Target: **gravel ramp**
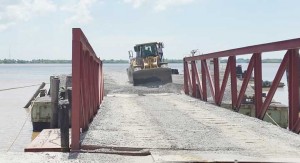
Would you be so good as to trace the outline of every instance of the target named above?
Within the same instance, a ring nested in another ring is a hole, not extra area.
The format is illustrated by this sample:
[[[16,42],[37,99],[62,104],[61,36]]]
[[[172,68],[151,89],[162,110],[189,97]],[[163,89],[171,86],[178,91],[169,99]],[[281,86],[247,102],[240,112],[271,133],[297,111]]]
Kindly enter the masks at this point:
[[[248,161],[296,161],[300,160],[300,136],[269,123],[250,117],[204,102],[198,100],[183,94],[183,75],[177,75],[173,76],[173,83],[162,85],[149,85],[134,87],[128,82],[126,74],[122,71],[114,72],[106,72],[105,79],[106,96],[100,110],[90,126],[83,139],[82,145],[87,147],[90,146],[97,147],[98,150],[109,149],[138,150],[147,150],[152,156],[154,161],[194,161],[198,160],[227,161],[241,160]]]

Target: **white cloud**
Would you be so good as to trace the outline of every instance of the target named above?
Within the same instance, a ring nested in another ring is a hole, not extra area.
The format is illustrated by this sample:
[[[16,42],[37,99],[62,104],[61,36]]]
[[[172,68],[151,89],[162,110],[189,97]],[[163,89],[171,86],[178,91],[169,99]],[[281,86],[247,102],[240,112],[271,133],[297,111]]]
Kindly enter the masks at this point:
[[[93,18],[91,15],[90,11],[90,7],[96,2],[98,1],[96,0],[78,0],[80,1],[76,4],[72,5],[68,5],[61,7],[62,12],[63,11],[67,11],[73,14],[74,15],[70,17],[66,20],[66,24],[77,23],[87,23],[94,19]]]
[[[157,11],[161,11],[165,10],[169,7],[172,6],[185,5],[193,2],[195,0],[156,0],[155,4],[155,8],[153,8]]]
[[[0,24],[0,32],[5,30],[11,26],[15,24],[16,23],[8,22],[10,23],[6,23]]]
[[[134,8],[138,8],[147,1],[149,0],[124,0],[125,3],[131,3],[132,4]]]
[[[131,4],[134,8],[138,8],[145,4],[147,3],[145,2],[152,2],[152,3],[154,6],[154,10],[157,11],[161,11],[165,10],[170,7],[173,6],[185,5],[191,3],[195,1],[193,0],[123,0],[123,2]]]
[[[31,19],[31,18],[35,16],[39,16],[56,10],[56,5],[50,0],[22,0],[18,2],[14,1],[10,1],[10,4],[7,0],[3,5],[0,6],[0,31],[4,30],[8,28],[13,25],[23,21],[27,21]]]

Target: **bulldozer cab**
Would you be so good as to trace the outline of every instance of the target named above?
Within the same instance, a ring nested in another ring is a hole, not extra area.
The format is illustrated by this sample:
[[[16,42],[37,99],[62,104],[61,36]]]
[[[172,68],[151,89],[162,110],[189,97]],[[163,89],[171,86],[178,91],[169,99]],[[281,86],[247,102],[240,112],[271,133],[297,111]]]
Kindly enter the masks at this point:
[[[136,53],[136,58],[141,58],[154,57],[159,56],[161,62],[163,55],[162,49],[163,47],[163,43],[159,42],[153,42],[151,43],[139,44],[134,47],[134,49]]]

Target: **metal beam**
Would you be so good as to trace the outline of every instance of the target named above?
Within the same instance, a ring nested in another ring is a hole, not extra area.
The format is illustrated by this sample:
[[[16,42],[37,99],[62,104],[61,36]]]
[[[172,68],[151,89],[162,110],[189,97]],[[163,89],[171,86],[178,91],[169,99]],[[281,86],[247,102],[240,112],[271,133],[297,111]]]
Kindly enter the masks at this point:
[[[203,61],[205,60],[201,60],[201,74],[202,82],[203,96],[203,101],[207,101],[207,87],[206,74],[205,67],[204,63],[205,64],[207,63]]]
[[[185,94],[187,94],[188,96],[189,92],[188,77],[188,70],[187,63],[185,60],[183,64],[184,70],[184,88]]]
[[[190,57],[186,57],[184,61],[201,60],[212,58],[217,58],[224,57],[241,55],[257,53],[271,52],[292,49],[300,48],[300,38],[296,38],[298,39],[294,39],[276,42],[269,43],[251,46],[244,47],[240,48],[223,51],[210,53],[203,55],[194,56]]]
[[[206,60],[203,60],[202,64],[203,63],[205,73],[208,80],[208,83],[210,88],[211,94],[215,102],[215,90],[212,80],[210,73],[210,70],[209,72]]]
[[[291,130],[295,130],[294,128],[299,118],[299,57],[298,50],[294,50],[296,49],[292,50],[289,50],[287,55],[289,55],[288,69],[287,74],[288,72],[288,78],[289,96],[289,129]]]
[[[213,60],[214,68],[214,79],[215,95],[215,102],[217,105],[218,97],[219,99],[220,85],[219,70],[219,60],[218,58],[214,58]]]
[[[192,79],[192,96],[195,97],[196,97],[196,90],[197,92],[196,84],[196,80],[195,75],[196,77],[195,70],[194,68],[196,67],[192,65],[195,65],[195,61],[191,61],[191,69],[192,77],[191,75]]]
[[[73,98],[72,103],[72,116],[71,123],[72,121],[71,138],[71,146],[72,150],[79,150],[80,148],[80,143],[79,145],[80,139],[80,120],[79,122],[80,116],[80,108],[81,104],[80,95],[80,81],[82,77],[80,72],[81,62],[81,50],[82,46],[80,42],[80,36],[81,34],[79,30],[74,30],[73,28],[72,53],[72,97]],[[75,66],[73,66],[73,65],[77,65]]]
[[[199,78],[198,70],[196,64],[195,64],[191,66],[195,66],[194,67],[196,78],[196,80],[198,84],[198,88],[200,96],[201,97],[197,97],[202,100],[203,100],[203,94],[202,85]]]
[[[245,77],[244,77],[240,92],[239,93],[239,94],[236,106],[236,111],[239,111],[241,104],[242,101],[244,97],[248,84],[250,80],[251,76],[254,66],[254,56],[253,54],[248,65],[248,68],[247,68]]]
[[[230,71],[230,62],[228,62],[226,67],[224,76],[222,82],[220,93],[218,99],[218,103],[216,104],[220,106],[222,101],[225,90],[227,83]]]
[[[231,81],[231,93],[232,105],[232,109],[237,109],[235,108],[237,101],[237,83],[236,68],[236,57],[234,56],[230,56],[232,57],[229,57],[230,66],[231,72],[230,71]]]
[[[261,53],[255,53],[254,56],[255,60],[254,65],[254,75],[255,93],[255,114],[258,118],[261,111],[262,103],[262,68],[261,57]]]
[[[266,98],[259,113],[258,119],[263,119],[272,100],[280,82],[283,75],[286,69],[287,63],[288,65],[289,56],[286,54],[283,59],[277,72],[275,77],[269,90]]]

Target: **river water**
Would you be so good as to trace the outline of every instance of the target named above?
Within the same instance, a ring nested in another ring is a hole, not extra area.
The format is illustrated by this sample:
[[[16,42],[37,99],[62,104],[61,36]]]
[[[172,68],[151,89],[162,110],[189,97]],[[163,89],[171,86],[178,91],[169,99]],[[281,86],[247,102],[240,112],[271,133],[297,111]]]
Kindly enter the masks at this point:
[[[27,110],[23,108],[27,102],[39,86],[25,88],[9,90],[5,91],[0,91],[0,151],[23,151],[26,146],[30,143],[32,135],[32,126],[30,121],[30,117]],[[49,79],[50,75],[64,73],[71,74],[71,65],[67,65],[62,64],[58,65],[54,64],[48,65],[36,64],[32,65],[28,64],[24,65],[0,65],[0,90],[10,88],[19,87],[37,84],[41,84],[43,82],[49,83]]]
[[[264,80],[273,81],[280,65],[280,63],[263,63],[262,66],[262,79]],[[277,88],[277,90],[274,96],[274,100],[283,104],[288,105],[288,91],[286,74],[285,72],[281,80],[285,85],[285,86],[281,88]],[[248,63],[239,63],[236,65],[242,65],[243,71],[247,69]],[[263,91],[266,92],[269,90],[264,88]]]
[[[18,64],[16,65],[0,64],[0,72],[1,76],[0,81],[0,129],[0,151],[23,151],[26,146],[30,143],[32,136],[32,126],[30,121],[30,117],[27,110],[23,108],[24,106],[36,90],[38,86],[2,91],[3,89],[33,85],[37,85],[43,82],[49,83],[49,78],[51,75],[64,74],[71,74],[71,64]],[[277,63],[269,63],[267,64],[263,64],[263,79],[272,81],[279,66]],[[287,104],[288,98],[287,86],[283,88],[278,89],[275,95],[275,100]],[[109,69],[113,71],[123,71],[125,74],[128,64],[104,64],[104,70]],[[182,64],[169,64],[169,67],[178,69],[181,74],[183,73],[183,68]],[[282,81],[286,84],[286,78],[284,74]],[[244,70],[248,64],[241,64]],[[222,63],[220,67],[226,67]]]

